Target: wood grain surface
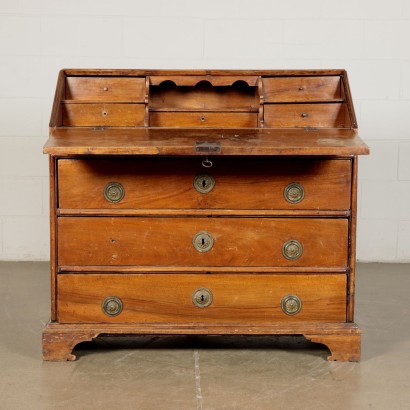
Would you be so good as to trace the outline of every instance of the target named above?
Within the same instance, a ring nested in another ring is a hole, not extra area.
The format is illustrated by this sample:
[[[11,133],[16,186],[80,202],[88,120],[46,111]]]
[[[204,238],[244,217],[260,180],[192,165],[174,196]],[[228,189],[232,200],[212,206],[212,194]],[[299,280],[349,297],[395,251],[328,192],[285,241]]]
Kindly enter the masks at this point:
[[[166,156],[170,155],[197,156],[204,158],[209,154],[197,151],[196,142],[217,142],[220,146],[220,153],[208,156],[272,156],[276,155],[289,156],[349,156],[369,153],[369,148],[358,136],[357,131],[349,129],[319,129],[315,128],[275,129],[228,129],[222,128],[216,129],[188,128],[184,129],[138,128],[72,128],[50,128],[50,136],[42,152],[52,155],[66,156],[87,155],[145,155]]]
[[[149,122],[151,127],[204,127],[202,128],[213,127],[240,128],[253,128],[257,127],[257,113],[242,113],[206,112],[151,112]]]
[[[264,107],[264,123],[266,127],[291,127],[301,127],[336,128],[351,128],[351,123],[348,110],[345,103],[319,103],[315,104],[266,104]]]
[[[302,218],[192,218],[85,217],[59,217],[58,222],[58,259],[60,265],[104,265],[193,266],[218,266],[247,266],[251,267],[266,266],[311,266],[343,267],[347,265],[348,235],[348,219]],[[205,253],[198,252],[193,245],[193,236],[202,231],[207,231],[214,239],[214,244],[211,250]],[[303,245],[303,253],[298,260],[288,260],[282,254],[282,248],[285,242],[291,240],[297,240]]]
[[[64,103],[62,106],[63,126],[77,126],[81,127],[96,126],[116,126],[131,127],[144,126],[145,114],[145,108],[143,104],[119,103]]]
[[[263,78],[263,82],[264,98],[265,102],[302,102],[330,100],[337,100],[342,98],[341,85],[341,76],[319,76],[309,77],[301,76],[299,77],[279,77]]]
[[[212,168],[203,168],[201,158],[143,158],[85,159],[62,159],[58,161],[59,201],[59,208],[78,209],[134,209],[137,213],[138,209],[184,209],[281,210],[346,210],[350,208],[351,160],[289,159],[275,157],[258,159],[246,158],[214,158]],[[119,203],[112,203],[106,200],[103,194],[105,186],[112,181],[121,183],[125,191],[124,197]],[[304,190],[304,197],[300,203],[291,203],[286,200],[284,193],[287,186],[296,182],[301,184]],[[208,193],[200,193],[194,187],[194,178],[201,175],[208,175],[214,177],[215,187]]]
[[[346,317],[346,276],[342,274],[336,275],[180,275],[137,275],[59,274],[58,279],[58,318],[61,323],[105,322],[110,323],[132,322],[181,323],[209,322],[218,323],[226,323],[301,322],[344,322]],[[285,314],[281,308],[282,298],[290,294],[298,296],[302,302],[302,307],[299,313],[292,316]],[[102,311],[102,302],[109,296],[119,297],[123,305],[123,310],[118,316],[110,317]],[[192,295],[198,288],[208,288],[213,296],[212,302],[208,307],[200,308],[193,304]]]
[[[127,78],[121,77],[66,77],[66,86],[65,99],[70,100],[87,100],[113,102],[144,102],[146,92],[145,85],[145,77],[136,78],[132,77]]]

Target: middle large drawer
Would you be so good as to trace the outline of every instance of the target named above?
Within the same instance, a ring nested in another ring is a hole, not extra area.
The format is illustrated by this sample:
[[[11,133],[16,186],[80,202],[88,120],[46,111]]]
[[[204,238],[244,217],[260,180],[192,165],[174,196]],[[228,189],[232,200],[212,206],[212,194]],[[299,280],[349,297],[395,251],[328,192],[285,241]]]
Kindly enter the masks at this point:
[[[348,219],[312,218],[179,218],[155,217],[150,218],[134,217],[59,217],[58,222],[58,258],[60,266],[203,266],[292,267],[346,267],[348,255]]]

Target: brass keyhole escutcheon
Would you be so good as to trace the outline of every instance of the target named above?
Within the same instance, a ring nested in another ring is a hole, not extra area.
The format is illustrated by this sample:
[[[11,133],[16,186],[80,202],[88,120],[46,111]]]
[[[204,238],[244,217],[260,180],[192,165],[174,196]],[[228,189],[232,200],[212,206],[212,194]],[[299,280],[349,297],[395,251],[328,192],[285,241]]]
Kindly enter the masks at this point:
[[[204,253],[210,251],[212,248],[214,243],[214,239],[211,234],[205,231],[201,231],[194,235],[192,242],[194,247],[198,252]]]
[[[202,175],[198,175],[194,178],[194,182],[193,184],[195,189],[199,192],[204,194],[208,193],[212,191],[215,185],[215,180],[211,175],[205,174],[200,174]]]
[[[298,183],[294,182],[286,186],[285,190],[284,191],[284,196],[286,200],[290,203],[295,204],[300,203],[304,198],[304,189],[302,185]]]
[[[301,299],[297,296],[295,295],[288,295],[284,297],[283,296],[281,303],[281,307],[284,313],[288,315],[294,315],[300,312],[302,305]]]
[[[205,288],[200,288],[195,290],[192,296],[192,300],[194,305],[200,308],[204,308],[208,306],[212,303],[213,298],[212,293],[209,289]]]
[[[109,296],[103,301],[102,305],[102,309],[104,313],[108,316],[113,317],[118,316],[122,311],[123,307],[121,299],[117,297],[113,296]]]
[[[301,257],[301,256],[303,252],[303,248],[302,244],[298,241],[293,239],[284,243],[282,249],[282,253],[285,258],[289,260],[295,260]]]
[[[115,182],[110,182],[105,186],[104,191],[104,196],[106,200],[112,203],[116,203],[120,202],[123,198],[125,194],[125,192],[124,188],[121,183]]]

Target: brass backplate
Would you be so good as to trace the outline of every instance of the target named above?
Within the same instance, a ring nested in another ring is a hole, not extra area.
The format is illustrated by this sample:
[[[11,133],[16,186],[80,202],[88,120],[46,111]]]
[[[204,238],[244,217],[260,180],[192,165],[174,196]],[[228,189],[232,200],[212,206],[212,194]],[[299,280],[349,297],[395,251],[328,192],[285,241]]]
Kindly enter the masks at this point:
[[[199,252],[205,253],[206,252],[210,251],[212,248],[214,243],[214,239],[211,234],[205,231],[201,231],[194,235],[192,242],[195,249]]]
[[[298,183],[294,182],[286,186],[285,190],[284,191],[284,196],[286,200],[290,203],[295,204],[300,203],[304,198],[304,189],[302,185]]]
[[[209,289],[205,288],[200,288],[195,290],[192,296],[192,300],[194,305],[200,308],[204,308],[208,306],[212,303],[213,297],[212,293]]]
[[[293,239],[284,243],[282,249],[282,253],[285,258],[289,260],[295,260],[301,257],[301,256],[303,252],[303,247],[301,243],[298,241]]]
[[[113,317],[117,316],[122,312],[123,306],[121,299],[115,296],[109,296],[103,301],[102,305],[102,309],[104,313],[108,316]]]
[[[288,295],[284,297],[283,296],[281,303],[281,307],[284,313],[288,315],[294,315],[300,312],[302,305],[301,299],[297,296],[295,295]]]
[[[106,200],[112,203],[116,203],[120,202],[123,198],[125,194],[125,192],[124,188],[122,184],[118,182],[110,182],[105,186],[104,191],[104,196]]]
[[[215,180],[211,175],[205,174],[200,174],[202,175],[197,175],[194,179],[194,184],[193,182],[194,187],[197,191],[201,193],[206,194],[212,191],[215,185]]]

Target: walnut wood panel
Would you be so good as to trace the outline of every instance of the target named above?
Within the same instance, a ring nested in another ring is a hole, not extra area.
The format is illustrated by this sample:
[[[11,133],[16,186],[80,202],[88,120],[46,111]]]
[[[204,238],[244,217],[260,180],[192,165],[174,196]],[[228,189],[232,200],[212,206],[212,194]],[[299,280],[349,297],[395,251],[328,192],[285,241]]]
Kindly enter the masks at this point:
[[[158,86],[167,81],[174,83],[177,86],[195,86],[201,82],[207,82],[213,86],[231,86],[240,81],[244,82],[250,86],[256,86],[258,80],[258,76],[252,75],[239,75],[235,76],[229,75],[159,75],[155,76],[150,76],[149,78],[150,84],[154,86]]]
[[[369,147],[358,137],[356,129],[315,129],[309,128],[299,129],[295,128],[246,130],[242,129],[211,128],[207,129],[198,128],[194,129],[128,128],[124,129],[108,128],[104,129],[80,128],[52,128],[43,152],[51,155],[68,156],[85,155],[89,156],[98,155],[138,155],[161,156],[173,155],[198,156],[204,157],[204,153],[198,153],[196,149],[196,142],[209,141],[220,143],[220,156],[230,155],[257,156],[277,155],[288,156],[349,156],[369,153]]]
[[[133,127],[144,126],[145,112],[145,106],[141,104],[104,103],[93,103],[79,104],[65,103],[62,108],[63,116],[63,126],[112,126]]]
[[[143,334],[156,335],[185,334],[196,335],[219,335],[223,334],[234,335],[302,335],[316,343],[326,344],[333,354],[327,360],[360,361],[360,339],[361,331],[355,323],[318,322],[314,323],[298,322],[244,323],[223,323],[183,323],[179,324],[163,323],[79,323],[65,324],[49,322],[43,330],[43,360],[61,361],[76,360],[75,354],[71,354],[72,349],[79,343],[93,339],[102,334],[119,335]]]
[[[59,199],[59,208],[78,209],[182,209],[241,209],[256,210],[260,209],[295,210],[346,210],[350,208],[351,160],[287,159],[273,157],[264,159],[218,158],[213,159],[213,166],[209,169],[203,168],[201,158],[166,158],[150,159],[145,158],[129,159],[125,158],[105,159],[63,159],[58,161]],[[104,186],[113,181],[121,183],[125,191],[124,199],[116,203],[109,202],[104,196]],[[284,194],[286,186],[295,182],[301,184],[304,190],[304,198],[298,203],[291,203],[286,200]],[[205,174],[212,176],[216,186],[208,193],[200,193],[194,187],[194,177]]]
[[[168,275],[130,274],[116,275],[59,274],[58,279],[58,318],[61,323],[96,323],[100,322],[117,323],[125,322],[160,323],[233,322],[237,323],[290,322],[344,322],[346,317],[346,275],[243,275],[239,277],[231,275],[188,275],[180,274]],[[302,301],[302,307],[299,313],[291,316],[284,313],[281,308],[281,300],[288,295],[296,295]],[[119,297],[123,305],[123,310],[118,316],[110,317],[103,312],[102,303],[109,296]],[[195,306],[192,299],[194,292],[200,288],[209,289],[212,294],[212,302],[209,306],[202,308]]]
[[[344,219],[299,218],[295,219],[283,218],[195,218],[75,217],[60,217],[58,221],[58,259],[60,265],[101,265],[122,266],[126,265],[169,266],[277,266],[289,267],[294,266],[315,266],[342,267],[347,265],[348,220]],[[197,251],[193,245],[193,237],[202,230],[212,235],[214,242],[212,249],[204,253]],[[282,248],[285,242],[291,240],[298,240],[303,246],[303,254],[297,260],[288,260],[282,254]]]
[[[217,127],[238,128],[257,127],[258,118],[257,113],[233,113],[211,112],[150,112],[150,127]]]
[[[344,103],[318,103],[316,104],[266,104],[264,107],[264,121],[265,127],[314,127],[337,128],[349,128],[351,124],[348,111]]]
[[[144,102],[146,92],[145,85],[145,77],[138,78],[128,77],[130,78],[122,77],[66,77],[66,91],[65,98],[75,100],[89,100],[113,102],[117,101],[136,102]]]
[[[217,110],[228,111],[232,109],[240,109],[248,111],[257,111],[259,104],[258,88],[255,86],[249,86],[246,82],[242,81],[235,82],[232,86],[213,86],[207,81],[200,82],[194,86],[176,86],[172,81],[166,81],[160,85],[150,87],[150,98],[149,103],[151,111],[168,109],[169,110]]]
[[[271,70],[271,69],[258,70],[244,69],[104,69],[100,68],[96,69],[88,68],[67,68],[62,70],[65,75],[72,76],[85,76],[83,75],[97,76],[180,76],[265,76],[269,77],[274,76],[311,76],[315,75],[319,76],[328,75],[343,75],[346,71],[342,69],[282,69]]]
[[[338,76],[330,76],[308,77],[281,77],[263,78],[264,100],[267,102],[286,102],[291,101],[295,102],[315,100],[314,101],[339,99],[342,98],[341,85],[341,78]]]

